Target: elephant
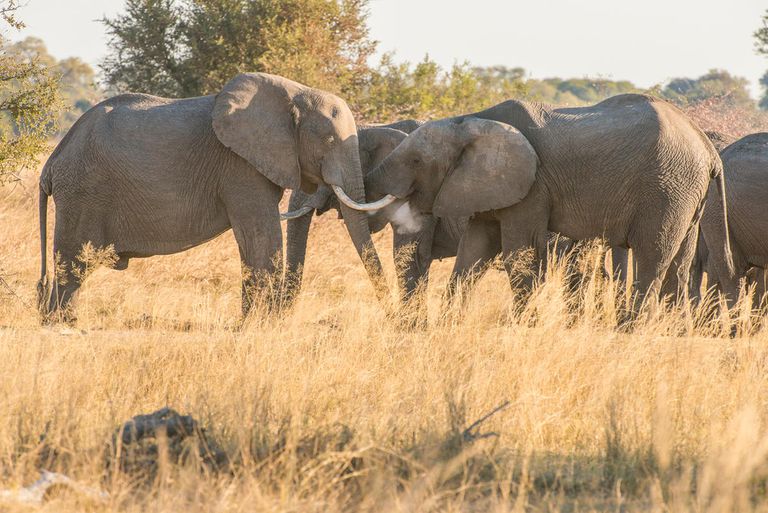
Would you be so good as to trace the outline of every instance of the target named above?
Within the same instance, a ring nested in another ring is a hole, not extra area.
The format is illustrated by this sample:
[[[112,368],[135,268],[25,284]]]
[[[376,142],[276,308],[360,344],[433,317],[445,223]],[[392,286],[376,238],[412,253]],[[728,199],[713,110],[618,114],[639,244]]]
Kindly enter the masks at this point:
[[[275,281],[276,261],[282,262],[282,236],[278,205],[285,189],[313,192],[320,186],[329,186],[346,200],[340,207],[350,237],[380,297],[388,293],[381,277],[381,265],[371,240],[366,213],[346,206],[365,200],[355,120],[349,106],[339,97],[278,76],[262,73],[243,73],[234,77],[215,95],[182,99],[169,99],[143,94],[122,94],[106,100],[91,108],[75,123],[47,160],[40,178],[41,277],[38,286],[40,306],[45,317],[64,309],[80,286],[82,274],[78,254],[87,242],[98,248],[114,247],[115,269],[126,269],[130,259],[180,252],[203,243],[232,228],[243,264],[242,313],[246,316],[257,300],[263,300],[269,312],[279,311],[279,279]],[[53,247],[57,260],[57,278],[49,286],[46,265],[46,218],[48,196],[52,196],[56,205]]]
[[[768,133],[762,132],[745,136],[724,148],[721,153],[727,193],[730,238],[735,273],[730,275],[726,260],[719,246],[707,236],[720,222],[719,211],[706,206],[701,223],[703,236],[700,241],[694,268],[692,272],[692,288],[696,293],[701,286],[703,272],[707,271],[709,282],[726,295],[728,302],[732,305],[739,295],[740,279],[746,279],[747,283],[755,282],[758,298],[765,293],[763,271],[768,263],[768,215],[762,209],[768,196]]]
[[[292,305],[301,287],[309,232],[313,213],[319,216],[330,210],[339,210],[340,204],[328,187],[319,186],[316,192],[310,195],[300,190],[292,191],[289,202],[289,212],[281,215],[287,222],[286,259],[284,277],[283,304]],[[411,132],[421,125],[420,121],[410,119],[384,125],[361,125],[358,129],[360,160],[364,176],[377,165]],[[395,237],[395,248],[399,247],[397,237]]]
[[[720,246],[725,254],[729,251],[722,165],[715,149],[702,131],[675,106],[647,95],[621,94],[589,107],[563,108],[510,100],[480,112],[427,123],[411,134],[364,180],[367,198],[389,203],[380,213],[393,221],[406,217],[411,225],[431,215],[439,218],[470,217],[460,243],[448,290],[449,299],[462,279],[471,283],[482,275],[488,262],[502,253],[511,283],[518,282],[508,258],[524,248],[534,249],[534,265],[543,266],[549,232],[556,232],[575,240],[604,237],[612,247],[632,248],[636,268],[635,285],[639,298],[686,289],[707,188],[713,180],[722,193],[713,199],[713,208],[720,212]],[[532,272],[521,283],[530,289]],[[668,268],[675,268],[663,289]]]
[[[469,221],[469,217],[450,217],[438,218],[426,215],[420,229],[414,233],[393,229],[393,256],[401,264],[396,266],[400,288],[400,301],[404,304],[414,301],[417,290],[426,290],[430,266],[435,259],[451,258],[457,255],[459,243]],[[292,191],[289,203],[289,211],[281,215],[288,220],[283,304],[292,304],[301,288],[309,231],[313,213],[319,216],[330,210],[338,210],[339,204],[327,187],[320,186],[315,194],[309,195],[299,190]],[[424,123],[416,120],[405,120],[385,125],[365,125],[358,128],[358,135],[362,168],[364,176],[375,168],[405,137]],[[612,247],[611,269],[615,277],[626,276],[628,252],[625,248]],[[372,233],[380,231],[390,221],[382,216],[374,214],[369,220]],[[561,237],[557,242],[557,252],[562,256],[572,249],[574,242]],[[417,304],[424,305],[423,299]]]

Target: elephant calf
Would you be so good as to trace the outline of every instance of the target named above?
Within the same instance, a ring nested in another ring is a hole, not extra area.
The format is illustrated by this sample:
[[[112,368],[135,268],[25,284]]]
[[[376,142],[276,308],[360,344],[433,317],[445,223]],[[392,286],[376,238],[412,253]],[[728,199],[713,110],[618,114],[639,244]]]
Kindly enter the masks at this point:
[[[546,253],[548,232],[556,232],[576,240],[605,237],[611,246],[632,248],[637,272],[635,282],[639,293],[660,294],[666,272],[671,266],[682,290],[686,287],[706,192],[712,178],[723,193],[722,165],[713,144],[683,113],[670,104],[646,95],[619,95],[590,107],[558,108],[516,101],[505,102],[482,112],[429,123],[415,131],[388,156],[365,180],[368,197],[385,196],[399,198],[383,212],[391,220],[406,208],[413,216],[432,215],[443,218],[472,216],[460,243],[450,285],[453,289],[459,280],[481,275],[486,263],[501,253],[506,258],[527,247],[533,247],[539,267]],[[712,208],[722,213],[712,240],[727,254],[728,240],[723,194],[714,197]]]
[[[347,201],[340,206],[350,236],[380,296],[387,292],[380,278],[381,266],[372,244],[366,214],[346,205],[365,201],[355,120],[347,104],[336,96],[283,78],[261,73],[236,75],[217,95],[175,100],[140,94],[119,95],[94,106],[79,119],[55,149],[45,165],[40,180],[41,281],[39,285],[41,308],[47,315],[67,305],[80,284],[78,252],[88,242],[97,247],[115,246],[118,269],[124,269],[131,258],[174,253],[196,246],[232,228],[245,270],[243,284],[243,313],[247,313],[257,298],[263,298],[269,308],[278,304],[274,286],[275,260],[282,261],[282,240],[278,204],[285,188],[313,192],[319,184],[329,186]],[[47,197],[52,195],[57,207],[53,249],[59,261],[50,301],[46,301],[46,229]]]

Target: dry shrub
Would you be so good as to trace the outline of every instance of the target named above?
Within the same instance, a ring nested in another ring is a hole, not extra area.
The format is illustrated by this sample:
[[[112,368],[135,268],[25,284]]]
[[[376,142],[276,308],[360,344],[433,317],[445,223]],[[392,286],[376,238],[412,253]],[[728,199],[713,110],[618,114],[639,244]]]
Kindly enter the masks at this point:
[[[684,107],[683,111],[697,124],[705,131],[723,134],[727,138],[733,141],[752,133],[768,131],[768,112],[751,107],[733,105],[727,97],[715,97]]]

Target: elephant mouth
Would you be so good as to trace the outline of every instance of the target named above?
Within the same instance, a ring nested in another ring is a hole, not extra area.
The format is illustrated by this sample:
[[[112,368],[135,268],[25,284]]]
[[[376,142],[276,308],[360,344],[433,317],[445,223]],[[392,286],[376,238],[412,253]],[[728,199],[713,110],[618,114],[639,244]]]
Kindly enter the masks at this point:
[[[421,230],[424,223],[424,215],[413,208],[408,200],[404,199],[398,199],[388,206],[377,212],[369,214],[369,227],[374,234],[384,228],[387,224],[391,223],[395,231],[400,234],[408,234],[415,233]]]
[[[409,201],[404,201],[397,208],[391,216],[391,221],[395,227],[396,231],[401,234],[411,234],[416,233],[422,229],[424,216],[413,209]]]

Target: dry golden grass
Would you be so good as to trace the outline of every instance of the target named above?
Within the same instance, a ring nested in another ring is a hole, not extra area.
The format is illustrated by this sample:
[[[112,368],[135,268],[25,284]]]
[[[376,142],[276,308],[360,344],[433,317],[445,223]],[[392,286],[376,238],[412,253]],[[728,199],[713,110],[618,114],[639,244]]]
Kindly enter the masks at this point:
[[[513,296],[501,271],[491,271],[480,283],[462,317],[438,326],[433,322],[451,262],[436,263],[429,300],[433,323],[424,331],[402,331],[386,319],[340,222],[327,216],[313,226],[305,285],[295,310],[282,319],[254,322],[239,331],[239,261],[230,233],[184,254],[133,261],[127,271],[98,270],[89,278],[79,298],[77,332],[70,335],[39,327],[32,305],[39,264],[36,195],[32,176],[21,186],[0,188],[0,270],[17,297],[0,289],[0,488],[19,486],[35,479],[43,433],[46,445],[59,455],[47,465],[89,485],[105,486],[112,496],[108,504],[86,506],[92,511],[292,511],[752,511],[768,511],[768,335],[759,325],[751,335],[729,339],[722,321],[704,322],[701,312],[673,308],[639,324],[631,335],[615,329],[617,288],[592,272],[601,255],[593,250],[582,263],[588,272],[577,302],[564,291],[562,266],[523,304]],[[121,480],[103,484],[103,449],[115,427],[136,414],[150,412],[167,405],[197,417],[232,458],[232,472],[217,475],[196,471],[193,466],[169,469],[150,485]],[[479,426],[478,432],[499,434],[472,442],[462,441],[462,430],[507,399],[511,405]],[[81,511],[86,507],[71,496],[44,505],[43,511]],[[382,233],[375,239],[391,278],[390,236]],[[30,508],[8,505],[7,511],[26,511]],[[742,325],[751,312],[742,307]]]

